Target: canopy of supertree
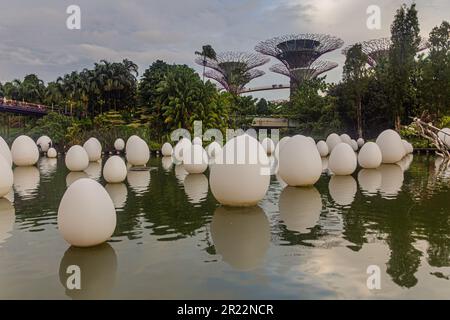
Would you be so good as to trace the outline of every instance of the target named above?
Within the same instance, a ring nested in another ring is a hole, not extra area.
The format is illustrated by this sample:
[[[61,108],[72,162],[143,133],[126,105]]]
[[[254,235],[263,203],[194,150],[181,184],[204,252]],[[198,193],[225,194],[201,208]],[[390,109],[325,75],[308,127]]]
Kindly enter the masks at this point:
[[[304,68],[289,69],[283,64],[276,64],[269,68],[271,71],[277,73],[287,76],[299,84],[306,80],[310,80],[315,78],[324,73],[337,67],[339,65],[334,62],[322,60],[317,60],[308,67]]]

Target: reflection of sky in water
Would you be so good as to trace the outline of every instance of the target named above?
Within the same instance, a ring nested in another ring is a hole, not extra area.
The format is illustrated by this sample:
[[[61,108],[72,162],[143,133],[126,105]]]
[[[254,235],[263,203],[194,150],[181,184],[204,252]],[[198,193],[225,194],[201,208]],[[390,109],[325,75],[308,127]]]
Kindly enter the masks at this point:
[[[449,296],[450,255],[449,194],[450,170],[441,166],[443,160],[432,157],[414,156],[393,165],[385,165],[375,170],[360,170],[351,176],[343,177],[324,174],[314,188],[290,188],[274,175],[266,197],[255,208],[233,209],[219,206],[209,191],[208,171],[199,175],[188,175],[183,167],[155,158],[150,159],[151,171],[129,171],[126,181],[120,184],[107,184],[99,175],[102,163],[91,172],[69,173],[65,167],[63,158],[54,163],[41,159],[36,167],[14,169],[14,192],[5,199],[0,199],[0,298],[243,298],[445,298]],[[93,176],[105,187],[117,210],[117,227],[114,235],[107,245],[91,250],[69,248],[57,231],[56,218],[59,202],[68,185],[79,178]],[[65,272],[69,264],[79,264],[86,272],[82,292],[72,292],[64,286],[68,276]],[[382,290],[371,291],[366,288],[366,270],[369,264],[379,265],[382,273]]]

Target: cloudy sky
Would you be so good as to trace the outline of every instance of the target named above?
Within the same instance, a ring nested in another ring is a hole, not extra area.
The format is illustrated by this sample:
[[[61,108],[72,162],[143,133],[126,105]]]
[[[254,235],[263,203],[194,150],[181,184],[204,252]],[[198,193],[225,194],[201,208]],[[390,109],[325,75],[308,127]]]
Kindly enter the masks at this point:
[[[139,65],[141,74],[155,59],[162,59],[170,63],[186,63],[200,72],[201,68],[194,64],[194,51],[199,50],[203,44],[211,44],[218,52],[228,50],[251,51],[258,42],[274,36],[290,33],[328,33],[342,38],[346,45],[363,40],[387,36],[396,9],[404,2],[410,4],[409,0],[218,0],[38,0],[0,0],[0,82],[20,78],[29,73],[36,73],[46,81],[51,81],[68,72],[91,66],[100,59],[119,61],[127,57]],[[417,0],[422,35],[426,36],[433,27],[450,18],[450,0]],[[255,86],[288,83],[287,78],[268,71],[269,66],[277,62],[273,60],[262,69],[268,74],[251,82],[249,87]],[[81,8],[81,30],[70,30],[66,29],[67,7],[74,4]],[[381,30],[369,30],[366,26],[367,15],[366,10],[369,5],[378,5],[381,10]],[[322,57],[339,63],[340,67],[328,73],[327,82],[340,81],[344,56],[338,50]],[[273,99],[286,98],[288,93],[282,90],[255,94],[255,96]]]

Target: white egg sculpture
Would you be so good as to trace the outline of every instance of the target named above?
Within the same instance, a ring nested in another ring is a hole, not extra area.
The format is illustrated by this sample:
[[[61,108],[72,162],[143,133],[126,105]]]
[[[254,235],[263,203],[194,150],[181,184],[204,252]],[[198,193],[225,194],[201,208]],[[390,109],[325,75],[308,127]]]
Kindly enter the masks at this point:
[[[184,149],[190,148],[192,144],[190,140],[186,138],[182,138],[175,146],[173,154],[174,156],[177,161],[182,162],[183,160],[183,155]]]
[[[57,153],[56,149],[52,148],[48,149],[47,153],[47,157],[50,158],[55,158],[57,157]]]
[[[373,142],[366,142],[368,143],[364,144],[360,151],[358,155],[358,161],[359,165],[363,168],[369,169],[373,169],[377,168],[381,165],[382,161],[382,156],[381,151],[377,144]]]
[[[10,191],[13,185],[14,178],[13,173],[11,166],[7,160],[1,155],[0,156],[0,198],[1,198],[7,195]]]
[[[94,162],[99,160],[101,159],[102,151],[102,147],[99,141],[95,138],[91,138],[87,141],[86,141],[83,147],[86,151],[90,162]]]
[[[125,163],[120,156],[111,156],[106,162],[103,169],[103,176],[105,180],[109,183],[119,183],[124,182],[127,176],[127,168]]]
[[[409,154],[413,153],[414,150],[412,144],[407,141],[403,139],[402,138],[402,143],[404,147],[405,151],[405,154]]]
[[[197,145],[203,146],[202,145],[203,143],[201,138],[199,137],[194,137],[193,141],[192,139],[192,144]]]
[[[325,141],[321,140],[322,141],[317,142],[317,148],[321,157],[325,157],[328,156],[329,152],[329,150],[328,146]]]
[[[270,172],[269,161],[265,151],[259,142],[254,138],[248,135],[244,134],[228,141],[216,158],[216,162],[210,166],[210,186],[213,194],[217,201],[224,205],[243,207],[256,205],[265,195],[268,189],[270,181]]]
[[[85,149],[82,147],[78,145],[73,145],[68,151],[65,158],[65,163],[68,170],[73,172],[84,171],[89,165],[89,158],[87,153]]]
[[[164,143],[161,149],[161,152],[164,157],[170,157],[172,155],[173,151],[172,145],[170,143],[166,142],[167,143]]]
[[[73,183],[66,191],[59,205],[57,220],[59,231],[67,242],[76,247],[88,247],[98,245],[105,242],[110,239],[116,227],[116,211],[112,200],[105,189],[97,182],[91,179],[80,179]]]
[[[261,143],[264,149],[268,155],[272,154],[275,150],[275,145],[272,139],[271,139],[267,137],[263,139]]]
[[[333,150],[336,145],[342,142],[341,138],[335,133],[333,133],[329,135],[326,140],[327,146],[328,144],[329,152],[330,152]]]
[[[340,135],[340,137],[341,141],[345,143],[350,144],[351,140],[352,140],[350,136],[349,135],[344,133],[345,134]]]
[[[8,162],[11,167],[12,165],[12,157],[11,152],[8,145],[4,139],[0,136],[0,155],[4,157],[4,159]]]
[[[280,151],[279,170],[278,172],[282,179],[290,186],[310,186],[315,184],[320,178],[322,171],[322,164],[321,157],[317,149],[315,144],[313,144],[305,137],[298,135],[289,139]]]
[[[438,136],[441,141],[449,148],[450,148],[450,128],[443,128],[439,133],[438,131]]]
[[[365,143],[364,139],[362,138],[358,138],[357,143],[359,148],[361,148]]]
[[[189,148],[185,148],[183,152],[183,164],[186,171],[191,174],[196,174],[203,173],[207,169],[208,165],[208,157],[206,152],[201,145],[196,144],[192,144]]]
[[[31,166],[36,164],[39,158],[39,151],[34,141],[30,137],[22,135],[15,139],[12,145],[11,150],[12,160],[16,166]]]
[[[382,162],[387,164],[391,164],[400,161],[404,157],[405,153],[404,147],[401,138],[397,132],[393,130],[389,129],[384,131],[380,134],[376,140],[376,142],[380,149],[382,154]]]
[[[279,154],[281,149],[286,143],[290,138],[291,137],[288,136],[281,138],[279,142],[277,144],[275,148],[275,152],[274,153],[276,158],[279,159]]]
[[[119,152],[123,151],[125,148],[125,141],[123,139],[119,138],[115,140],[114,145],[115,150]]]
[[[146,142],[142,139],[136,136],[133,139],[128,141],[126,147],[126,158],[129,163],[134,166],[145,166],[150,158],[150,151],[148,146]]]
[[[208,156],[211,158],[215,158],[222,148],[220,144],[218,142],[214,141],[208,145],[207,150]]]
[[[331,171],[336,175],[341,176],[350,175],[356,170],[357,164],[357,158],[352,148],[347,144],[342,142],[335,146],[330,155],[329,160],[328,166]]]
[[[357,143],[356,141],[352,139],[350,142],[350,144],[349,144],[355,152],[357,152],[359,148]]]
[[[49,137],[44,135],[45,136],[41,136],[36,142],[36,144],[40,150],[40,151],[45,152],[46,152],[50,149],[52,145],[52,141]]]

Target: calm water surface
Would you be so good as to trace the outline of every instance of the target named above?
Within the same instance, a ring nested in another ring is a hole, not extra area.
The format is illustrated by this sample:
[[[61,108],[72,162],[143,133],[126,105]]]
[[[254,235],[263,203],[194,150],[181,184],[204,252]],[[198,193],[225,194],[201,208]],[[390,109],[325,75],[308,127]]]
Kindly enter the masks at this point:
[[[101,179],[101,164],[91,164],[85,173],[68,173],[63,159],[41,159],[37,167],[14,168],[14,194],[0,201],[0,298],[76,299],[95,298],[233,299],[242,298],[262,299],[403,298],[450,298],[450,170],[439,170],[440,159],[415,156],[407,171],[403,171],[413,159],[405,159],[401,165],[385,165],[376,170],[362,170],[350,177],[328,177],[325,173],[314,188],[284,188],[283,182],[273,175],[269,191],[258,208],[232,209],[221,207],[208,190],[208,175],[187,175],[182,166],[173,166],[166,159],[152,158],[150,172],[129,172],[126,184],[108,185]],[[58,233],[56,219],[59,202],[68,185],[78,178],[87,176],[96,179],[105,186],[117,208],[118,224],[112,240],[97,248],[81,249],[70,247]],[[71,265],[81,266],[82,290],[65,290],[67,268]],[[377,265],[381,270],[381,290],[369,290],[366,286],[368,265]]]

